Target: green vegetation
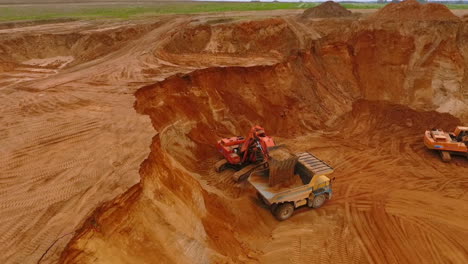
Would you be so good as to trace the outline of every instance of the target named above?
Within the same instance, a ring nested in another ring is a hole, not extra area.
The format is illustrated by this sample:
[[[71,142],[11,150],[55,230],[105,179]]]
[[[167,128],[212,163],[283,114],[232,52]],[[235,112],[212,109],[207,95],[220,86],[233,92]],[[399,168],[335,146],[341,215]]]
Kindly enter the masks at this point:
[[[468,9],[468,4],[446,4],[446,6],[450,9]]]
[[[313,3],[262,3],[258,2],[252,3],[248,2],[230,3],[220,3],[216,2],[210,3],[198,3],[189,2],[185,3],[164,3],[152,5],[132,6],[72,6],[62,6],[62,8],[54,7],[28,7],[30,8],[16,7],[0,8],[0,20],[30,20],[64,18],[120,18],[125,19],[148,15],[175,14],[184,14],[208,12],[241,11],[264,10],[289,9],[308,8],[317,5]]]
[[[18,6],[0,7],[0,21],[29,20],[41,20],[63,18],[97,19],[102,18],[118,18],[122,19],[135,18],[145,16],[167,14],[184,14],[208,12],[243,11],[275,10],[282,9],[304,9],[316,6],[319,3],[311,3],[251,2],[231,2],[227,3],[215,2],[187,2],[183,3],[179,2],[171,3],[167,3],[142,4],[144,5],[132,6],[119,4],[97,5],[62,4],[54,5]],[[381,8],[385,4],[369,3],[344,3],[343,6],[349,9],[374,9]],[[450,4],[448,8],[459,9],[468,9],[468,5],[462,5]]]

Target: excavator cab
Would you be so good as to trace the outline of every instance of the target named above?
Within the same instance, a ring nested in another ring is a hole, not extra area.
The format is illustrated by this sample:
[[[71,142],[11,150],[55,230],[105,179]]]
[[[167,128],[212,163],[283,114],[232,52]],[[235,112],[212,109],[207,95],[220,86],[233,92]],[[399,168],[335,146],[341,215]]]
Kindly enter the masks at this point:
[[[255,131],[255,135],[258,137],[266,137],[265,131],[262,129],[258,129]]]
[[[458,138],[459,140],[457,141],[465,143],[468,147],[468,131],[463,131],[459,134]]]
[[[255,125],[251,129],[247,137],[237,137],[223,138],[217,142],[217,149],[224,157],[224,159],[219,161],[215,164],[215,170],[218,172],[230,167],[238,171],[232,176],[236,181],[248,174],[252,170],[260,166],[266,166],[265,164],[269,158],[268,149],[276,145],[273,138],[267,135],[262,127]]]
[[[454,134],[456,138],[456,141],[461,142],[468,142],[468,127],[457,126],[455,130]]]

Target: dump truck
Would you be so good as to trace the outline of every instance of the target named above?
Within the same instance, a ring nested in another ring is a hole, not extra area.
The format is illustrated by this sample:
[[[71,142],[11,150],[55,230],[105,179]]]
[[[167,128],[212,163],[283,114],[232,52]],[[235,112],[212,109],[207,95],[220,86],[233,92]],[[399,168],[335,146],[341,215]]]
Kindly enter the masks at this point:
[[[464,126],[457,126],[454,132],[446,132],[441,129],[433,129],[429,131],[425,131],[424,138],[424,143],[427,148],[439,151],[441,157],[444,162],[449,162],[451,159],[451,155],[459,155],[464,156],[468,158],[468,127]]]
[[[282,221],[291,217],[295,209],[301,206],[306,205],[312,208],[319,208],[328,200],[332,198],[332,180],[327,176],[335,171],[332,167],[309,152],[304,152],[295,154],[298,158],[294,167],[294,171],[293,178],[286,174],[288,181],[271,186],[269,176],[269,169],[261,169],[253,171],[247,181],[257,190],[258,198],[270,207],[272,213],[278,220]]]

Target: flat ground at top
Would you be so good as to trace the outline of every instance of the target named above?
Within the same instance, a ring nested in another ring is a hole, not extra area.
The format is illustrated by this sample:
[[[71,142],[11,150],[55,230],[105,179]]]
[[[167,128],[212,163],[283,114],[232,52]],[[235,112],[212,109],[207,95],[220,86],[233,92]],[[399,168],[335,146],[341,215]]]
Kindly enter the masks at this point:
[[[171,3],[172,1],[112,1],[107,2],[97,1],[56,1],[52,0],[40,1],[10,1],[6,0],[0,3],[0,21],[29,20],[38,20],[60,18],[100,19],[105,18],[137,18],[142,16],[146,16],[168,14],[185,14],[209,12],[250,11],[296,9],[300,12],[307,8],[316,6],[320,3],[291,3],[241,2],[234,3],[218,2],[198,2],[192,1]],[[384,6],[384,4],[368,3],[342,3],[343,6],[356,12],[368,13],[367,9],[371,9],[375,10]],[[467,14],[468,5],[462,4],[450,4],[449,8],[455,10],[454,13],[460,16]]]

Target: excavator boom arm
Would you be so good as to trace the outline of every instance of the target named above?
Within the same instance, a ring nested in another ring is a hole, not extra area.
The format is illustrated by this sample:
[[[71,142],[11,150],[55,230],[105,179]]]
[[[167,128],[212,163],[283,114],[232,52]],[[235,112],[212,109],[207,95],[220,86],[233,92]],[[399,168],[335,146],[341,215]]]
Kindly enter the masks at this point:
[[[258,149],[261,151],[264,158],[266,161],[269,157],[268,152],[268,147],[274,146],[274,142],[272,138],[267,136],[266,135],[263,128],[257,125],[252,127],[250,131],[248,136],[245,141],[242,145],[240,152],[242,156],[242,163],[246,161],[249,157],[251,155],[250,151],[253,149]]]

